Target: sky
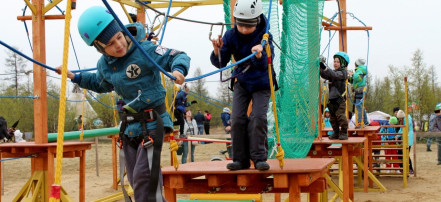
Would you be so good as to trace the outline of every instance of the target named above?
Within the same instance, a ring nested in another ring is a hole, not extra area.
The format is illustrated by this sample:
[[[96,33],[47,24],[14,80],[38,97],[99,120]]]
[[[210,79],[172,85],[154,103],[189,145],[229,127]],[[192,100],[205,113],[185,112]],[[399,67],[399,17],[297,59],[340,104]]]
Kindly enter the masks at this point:
[[[347,0],[347,12],[351,12],[368,26],[372,26],[374,30],[370,31],[369,50],[368,55],[368,38],[365,31],[349,31],[347,40],[348,50],[352,65],[357,58],[369,58],[369,74],[381,78],[387,75],[389,64],[399,68],[410,66],[413,53],[418,49],[422,50],[424,62],[427,66],[435,66],[438,76],[441,72],[441,64],[439,47],[441,43],[441,25],[437,22],[440,16],[441,0],[425,0],[421,1],[407,0],[367,0],[363,1],[357,0]],[[208,38],[210,26],[175,20],[171,20],[167,25],[162,44],[167,47],[185,51],[191,58],[191,68],[188,77],[192,79],[194,70],[199,67],[204,74],[216,70],[210,63],[209,56],[212,50],[212,45]],[[23,22],[16,20],[17,16],[21,16],[25,3],[21,1],[12,1],[0,7],[0,24],[2,28],[0,34],[0,40],[12,46],[17,47],[28,56],[32,55]],[[96,0],[90,1],[78,0],[77,9],[72,12],[71,34],[81,68],[88,68],[95,67],[100,55],[93,47],[88,47],[79,36],[77,29],[78,18],[83,11],[93,5],[103,5],[101,1]],[[62,64],[64,20],[46,20],[46,31],[47,65],[54,67]],[[223,12],[222,5],[214,6],[193,7],[184,12],[180,17],[210,22],[223,22]],[[211,97],[215,97],[219,81],[219,73],[206,78],[208,89]],[[336,1],[325,1],[324,16],[331,17],[338,11]],[[109,1],[124,23],[129,23],[119,4]],[[69,70],[77,69],[77,64],[72,48],[70,43]],[[338,35],[330,42],[330,55],[338,51]],[[322,31],[321,53],[329,41],[328,31]],[[7,49],[0,45],[0,64],[4,64]],[[363,26],[358,22],[348,16],[348,26]],[[61,13],[54,8],[48,13],[57,15]],[[62,10],[66,10],[65,1],[58,5]],[[153,13],[148,14],[147,23],[154,18]],[[0,73],[5,73],[4,65],[0,65]],[[48,78],[54,82],[60,83],[59,79]],[[28,28],[31,31],[31,22],[27,22]],[[129,12],[135,12],[135,10],[127,7]],[[58,77],[54,72],[49,75]],[[29,8],[26,15],[30,15]],[[28,68],[33,67],[30,62]],[[221,30],[215,30],[215,34]],[[324,55],[327,55],[327,49]],[[174,13],[175,9],[170,12]]]

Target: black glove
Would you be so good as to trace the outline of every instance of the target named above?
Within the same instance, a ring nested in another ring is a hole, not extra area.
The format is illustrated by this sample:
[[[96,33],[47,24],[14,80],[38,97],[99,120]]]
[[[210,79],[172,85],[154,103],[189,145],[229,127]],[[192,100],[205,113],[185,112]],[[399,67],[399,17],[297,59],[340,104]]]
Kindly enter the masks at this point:
[[[320,56],[320,68],[323,70],[325,70],[327,66],[326,63],[326,58],[322,56]]]
[[[320,63],[320,69],[325,70],[327,66],[326,65],[325,63],[321,62]]]
[[[190,102],[192,103],[190,104],[195,104],[199,103],[195,100]]]

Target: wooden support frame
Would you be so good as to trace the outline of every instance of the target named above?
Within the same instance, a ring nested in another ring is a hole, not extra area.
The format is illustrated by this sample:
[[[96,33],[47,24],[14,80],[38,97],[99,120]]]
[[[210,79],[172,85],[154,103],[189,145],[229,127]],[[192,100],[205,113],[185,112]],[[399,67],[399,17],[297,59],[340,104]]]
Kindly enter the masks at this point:
[[[54,181],[54,160],[56,153],[56,149],[57,143],[37,144],[33,142],[26,142],[22,143],[12,143],[0,144],[0,158],[6,158],[26,156],[37,154],[36,157],[32,158],[32,175],[28,181],[17,195],[16,198],[21,200],[27,198],[31,199],[36,196],[40,196],[47,201],[49,200],[49,190]],[[79,158],[79,201],[84,202],[85,200],[85,179],[86,150],[91,149],[92,142],[65,142],[64,145],[63,158]],[[68,202],[70,197],[68,195],[64,190],[64,199]],[[40,168],[35,164],[42,162],[42,168]],[[33,195],[34,196],[28,197],[28,196],[31,190]],[[33,191],[35,190],[41,190],[39,191]]]
[[[290,201],[300,201],[300,192],[306,192],[311,193],[311,201],[318,201],[318,193],[322,192],[326,187],[325,180],[323,176],[327,171],[329,166],[335,161],[331,158],[317,159],[319,158],[308,158],[306,159],[286,159],[285,167],[282,170],[278,165],[278,161],[274,159],[267,160],[271,167],[269,171],[259,171],[255,169],[249,169],[234,171],[229,171],[225,165],[231,161],[198,162],[188,163],[180,166],[178,170],[171,166],[163,168],[164,186],[164,194],[166,199],[171,202],[177,201],[176,194],[195,193],[241,193],[246,194],[267,192],[268,193],[290,193]],[[270,178],[271,174],[275,177]]]

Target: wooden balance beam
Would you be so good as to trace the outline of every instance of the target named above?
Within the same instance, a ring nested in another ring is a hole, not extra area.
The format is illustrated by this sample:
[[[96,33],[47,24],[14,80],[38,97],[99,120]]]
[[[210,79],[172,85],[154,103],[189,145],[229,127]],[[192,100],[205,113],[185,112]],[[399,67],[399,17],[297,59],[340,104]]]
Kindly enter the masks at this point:
[[[305,192],[310,193],[311,197],[310,201],[318,201],[318,193],[323,192],[326,188],[326,180],[322,177],[328,170],[328,166],[333,164],[334,159],[330,158],[309,158],[307,159],[285,159],[285,166],[282,170],[277,159],[271,159],[267,161],[270,165],[270,169],[266,171],[260,171],[253,168],[243,170],[229,171],[225,166],[232,161],[194,162],[180,165],[178,170],[171,166],[163,168],[162,172],[164,180],[164,194],[166,199],[170,202],[177,202],[176,194],[203,193],[238,193],[242,194],[259,193],[289,193],[289,202],[300,201],[300,193]]]

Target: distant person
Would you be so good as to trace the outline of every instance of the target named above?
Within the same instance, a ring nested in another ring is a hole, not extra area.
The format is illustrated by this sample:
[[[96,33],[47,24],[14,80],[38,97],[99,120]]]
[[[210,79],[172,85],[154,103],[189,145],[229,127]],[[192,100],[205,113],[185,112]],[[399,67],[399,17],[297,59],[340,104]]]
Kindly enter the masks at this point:
[[[188,136],[194,136],[198,134],[198,129],[197,125],[196,120],[192,118],[192,114],[191,110],[187,109],[185,113],[184,128],[185,137],[188,138]],[[196,141],[184,141],[183,144],[183,152],[181,161],[183,165],[184,164],[187,163],[187,158],[189,150],[189,145],[191,145],[191,162],[194,162],[194,158],[195,146],[199,143]]]
[[[331,123],[330,122],[330,113],[328,108],[325,109],[324,120],[324,127],[332,127]],[[331,136],[334,132],[332,131],[328,131],[328,136]]]
[[[346,115],[346,106],[345,102],[346,98],[346,88],[345,84],[348,74],[346,69],[349,63],[349,56],[344,52],[337,52],[334,56],[334,61],[333,65],[335,70],[330,69],[325,63],[324,58],[321,58],[320,67],[320,76],[324,79],[329,80],[329,96],[328,105],[327,105],[331,115],[330,120],[334,133],[328,139],[334,139],[347,140],[348,138],[347,132],[348,126],[348,121]]]
[[[204,127],[204,115],[202,114],[200,109],[198,109],[198,111],[196,115],[195,114],[194,118],[196,121],[198,129],[198,133],[199,135],[203,135]]]
[[[186,107],[192,106],[190,105],[198,102],[196,101],[187,102],[187,96],[190,89],[187,83],[184,83],[181,87],[181,88],[177,94],[175,100],[175,104],[174,115],[176,119],[176,120],[173,125],[179,125],[180,127],[180,135],[184,134],[184,121],[186,109]]]
[[[361,128],[361,124],[362,120],[364,121],[364,125],[369,125],[369,123],[366,111],[363,107],[364,97],[364,89],[366,86],[367,67],[365,66],[366,60],[364,59],[357,59],[355,62],[355,73],[351,71],[348,72],[349,78],[349,82],[352,83],[352,84],[355,94],[354,104],[356,108],[357,112],[356,128]]]
[[[205,134],[208,135],[210,134],[210,127],[211,113],[207,110],[205,110],[204,115],[204,124]]]
[[[441,103],[439,103],[435,106],[435,110],[434,111],[436,115],[433,126],[431,132],[441,132]],[[436,139],[438,147],[438,161],[437,165],[441,165],[441,137],[436,137]]]
[[[268,170],[270,167],[267,161],[268,153],[267,134],[268,130],[267,125],[267,111],[271,94],[269,78],[270,73],[275,79],[275,70],[268,70],[268,56],[261,44],[262,38],[266,32],[268,21],[262,11],[262,0],[238,0],[235,5],[233,14],[235,19],[235,27],[226,31],[223,38],[219,38],[212,40],[213,50],[211,57],[211,63],[218,68],[226,66],[232,56],[238,61],[247,57],[255,52],[256,54],[237,66],[232,73],[236,78],[231,80],[234,92],[233,97],[233,107],[231,117],[232,124],[231,130],[233,149],[233,162],[226,165],[229,170],[249,169],[251,165],[250,160],[254,162],[254,167],[258,170]],[[272,41],[272,35],[269,33],[267,42],[270,46],[271,53],[274,52]],[[247,113],[248,107],[252,100],[252,112],[248,117]],[[275,54],[271,54],[273,58]],[[220,57],[222,61],[218,61]]]
[[[428,129],[428,131],[432,131],[434,123],[436,116],[436,114],[434,113],[432,113],[429,118]],[[426,151],[430,152],[432,151],[431,148],[430,149],[433,139],[433,137],[429,137],[428,136],[427,141],[426,145],[427,147]]]
[[[393,113],[396,118],[398,111],[401,109],[398,107],[394,107],[393,109]]]
[[[387,128],[382,128],[382,133],[394,133],[391,135],[383,135],[382,138],[383,141],[392,141],[384,144],[392,145],[394,145],[397,143],[393,141],[399,140],[397,135],[394,135],[396,133],[398,132],[395,127],[389,127]],[[398,159],[397,154],[398,154],[397,149],[387,149],[389,150],[385,150],[385,155],[389,155],[384,158],[387,160],[396,160]],[[389,120],[389,125],[393,126],[398,124],[398,120],[395,116],[391,116]],[[400,167],[398,163],[386,163],[386,168],[398,168]],[[398,170],[393,170],[393,172],[400,173],[400,171]],[[392,171],[390,170],[386,170],[386,173],[390,173]]]
[[[231,130],[231,128],[230,109],[228,107],[224,107],[223,110],[223,112],[221,114],[221,118],[224,128],[226,134],[230,134]],[[231,145],[230,143],[226,143],[227,153],[228,151],[229,158],[232,158],[232,150]],[[231,140],[231,138],[227,138],[227,140]]]
[[[6,121],[4,118],[5,117],[0,116],[0,140],[3,142],[7,142],[8,140],[7,122]]]
[[[401,125],[406,125],[406,124],[408,120],[408,129],[409,127],[408,134],[408,147],[409,153],[414,142],[414,130],[413,123],[410,113],[406,119],[404,111],[400,110],[397,112],[398,124]],[[410,174],[414,174],[414,172],[411,159],[409,154],[409,172]],[[403,154],[403,150],[398,150],[398,154]],[[400,128],[399,132],[397,133],[403,133],[403,128]],[[399,158],[402,159],[402,157]]]

